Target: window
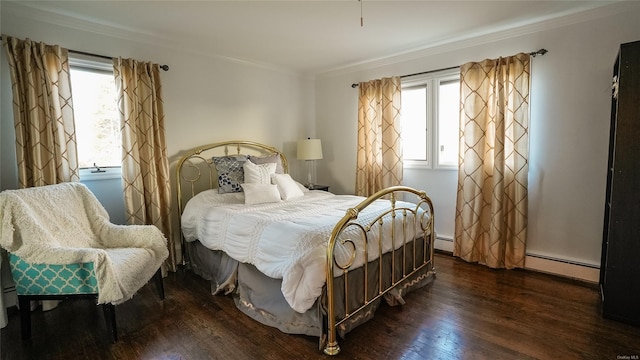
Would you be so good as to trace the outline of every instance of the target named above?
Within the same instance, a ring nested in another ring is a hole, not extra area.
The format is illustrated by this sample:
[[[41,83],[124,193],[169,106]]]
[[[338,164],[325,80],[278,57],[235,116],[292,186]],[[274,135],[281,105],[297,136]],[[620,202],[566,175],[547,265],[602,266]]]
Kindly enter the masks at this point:
[[[79,167],[83,169],[96,168],[117,168],[121,167],[122,146],[119,116],[116,101],[116,91],[112,66],[110,62],[99,62],[80,59],[70,59],[70,73],[73,99],[75,124],[78,152]]]
[[[459,122],[460,105],[459,94],[459,70],[455,69],[423,75],[414,76],[402,81],[401,117],[402,121],[403,153],[405,164],[410,167],[412,166],[456,169],[458,161]]]

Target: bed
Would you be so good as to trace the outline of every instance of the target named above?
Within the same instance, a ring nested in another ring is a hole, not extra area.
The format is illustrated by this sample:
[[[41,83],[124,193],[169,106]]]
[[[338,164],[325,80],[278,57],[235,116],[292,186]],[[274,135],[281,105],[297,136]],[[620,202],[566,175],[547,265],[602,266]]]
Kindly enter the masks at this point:
[[[183,252],[186,265],[197,274],[211,282],[212,294],[232,295],[238,309],[261,323],[275,327],[286,333],[318,336],[320,349],[329,355],[337,355],[340,350],[337,339],[373,317],[375,311],[383,300],[392,305],[404,304],[403,295],[428,284],[436,277],[433,259],[435,233],[433,204],[425,192],[402,186],[387,188],[367,198],[307,189],[288,175],[288,163],[284,154],[274,147],[250,141],[229,141],[205,145],[186,151],[176,166],[177,200],[180,216]]]

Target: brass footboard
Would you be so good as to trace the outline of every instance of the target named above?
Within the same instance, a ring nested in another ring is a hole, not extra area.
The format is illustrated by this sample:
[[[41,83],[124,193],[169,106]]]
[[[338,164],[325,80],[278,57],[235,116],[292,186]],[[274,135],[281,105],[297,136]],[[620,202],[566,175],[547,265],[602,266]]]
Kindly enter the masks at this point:
[[[325,297],[326,310],[325,332],[327,339],[323,353],[334,356],[341,351],[337,341],[337,327],[357,315],[374,302],[419,272],[425,270],[428,276],[436,275],[433,260],[435,234],[433,205],[426,193],[405,186],[397,186],[382,190],[368,198],[355,207],[348,210],[346,214],[333,229],[327,248],[326,287]],[[349,272],[355,270],[354,262],[359,251],[365,260],[362,266],[365,275],[358,277],[365,280],[360,285],[363,289],[362,301],[358,301],[356,308],[349,298]],[[385,197],[390,200],[391,208],[365,224],[357,221],[362,210],[377,200]],[[383,269],[383,252],[383,236],[391,236],[390,268]],[[336,246],[340,245],[352,248],[350,259],[345,263],[340,263],[335,256]],[[355,228],[364,240],[364,246],[358,249],[354,240],[344,235],[347,229]],[[415,207],[397,206],[396,199],[403,195],[416,196]],[[336,270],[341,271],[338,275],[344,284],[343,295],[337,297],[334,280]],[[368,289],[369,272],[377,272],[376,292]],[[369,248],[377,249],[377,261],[369,264]],[[336,310],[339,298],[344,301],[344,309],[340,315]],[[382,234],[383,224],[390,221],[390,234]],[[380,233],[378,237],[371,236],[372,230],[377,227]],[[424,234],[418,238],[406,237],[419,233]],[[398,231],[402,234],[400,239],[396,239]],[[401,256],[395,256],[397,252],[402,252]],[[377,267],[370,271],[369,266]],[[402,229],[395,228],[402,225]]]

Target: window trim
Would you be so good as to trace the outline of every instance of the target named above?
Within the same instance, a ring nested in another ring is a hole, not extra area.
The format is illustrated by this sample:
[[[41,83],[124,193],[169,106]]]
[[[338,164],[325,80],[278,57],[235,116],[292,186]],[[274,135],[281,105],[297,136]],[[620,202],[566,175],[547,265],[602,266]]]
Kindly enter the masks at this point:
[[[459,81],[460,77],[460,73],[459,66],[455,68],[408,77],[401,80],[401,86],[402,90],[415,88],[426,87],[427,91],[427,117],[426,121],[427,125],[427,143],[426,160],[415,160],[403,159],[403,167],[408,168],[418,168],[440,170],[458,170],[457,165],[442,165],[439,161],[439,124],[438,113],[439,91],[433,91],[433,89],[439,89],[440,84],[452,81]]]
[[[431,160],[432,156],[432,150],[429,144],[429,138],[433,132],[433,128],[431,120],[429,121],[432,106],[431,102],[425,99],[426,103],[426,107],[425,112],[427,117],[426,122],[426,135],[427,139],[426,146],[426,160],[410,159],[403,159],[403,163],[408,165],[411,164],[411,167],[422,167],[431,168],[432,164]],[[426,88],[426,96],[428,99],[431,95],[430,87],[430,83],[425,82],[421,82],[416,84],[412,84],[407,86],[402,85],[402,90],[410,90],[415,89]]]
[[[113,74],[113,66],[112,62],[106,59],[98,58],[80,54],[73,54],[69,53],[69,66],[81,68],[85,70],[91,71],[102,72],[107,72]]]
[[[70,70],[73,68],[80,70],[104,74],[114,74],[113,64],[110,60],[81,54],[69,54],[69,64]],[[121,166],[107,166],[99,168],[105,172],[92,172],[97,168],[93,167],[79,167],[79,173],[81,181],[105,180],[112,179],[121,178],[122,176]]]
[[[434,139],[433,148],[437,150],[435,153],[434,166],[436,169],[451,170],[457,170],[459,165],[440,164],[440,154],[439,147],[441,146],[440,141],[439,135],[440,135],[439,129],[440,125],[439,112],[439,97],[440,93],[439,91],[435,93],[434,106],[434,118],[437,121],[433,121],[435,124]],[[459,69],[454,75],[450,74],[446,76],[438,77],[437,82],[438,90],[441,84],[451,82],[458,81],[459,83],[460,78]]]
[[[105,172],[94,172],[96,168],[80,168],[79,173],[81,181],[109,180],[112,179],[122,179],[122,171],[121,167],[113,167],[100,167],[100,171],[101,170]]]

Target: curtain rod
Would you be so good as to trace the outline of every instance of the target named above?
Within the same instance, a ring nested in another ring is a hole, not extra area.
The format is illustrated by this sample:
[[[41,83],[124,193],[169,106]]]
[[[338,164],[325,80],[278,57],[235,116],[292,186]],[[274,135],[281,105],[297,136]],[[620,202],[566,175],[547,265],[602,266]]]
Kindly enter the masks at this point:
[[[70,53],[95,57],[110,60],[114,59],[113,58],[108,56],[97,54],[86,52],[69,49],[67,49]],[[165,64],[166,65],[159,65],[159,68],[165,71],[169,71],[169,66]],[[0,36],[0,40],[2,40],[2,36]]]
[[[437,72],[458,68],[461,66],[453,66],[451,67],[443,68],[416,73],[404,75],[401,75],[400,78],[411,77],[411,76],[422,75]],[[543,48],[534,52],[530,52],[529,55],[533,57],[535,57],[538,55],[543,55],[545,54],[549,51]],[[353,83],[350,87],[355,88],[359,86],[359,84],[357,83]]]
[[[114,58],[108,56],[90,53],[81,51],[73,50],[69,49],[68,51],[71,53],[101,58],[111,60]],[[165,64],[161,65],[159,65],[159,68],[165,71],[169,71],[169,66]]]

